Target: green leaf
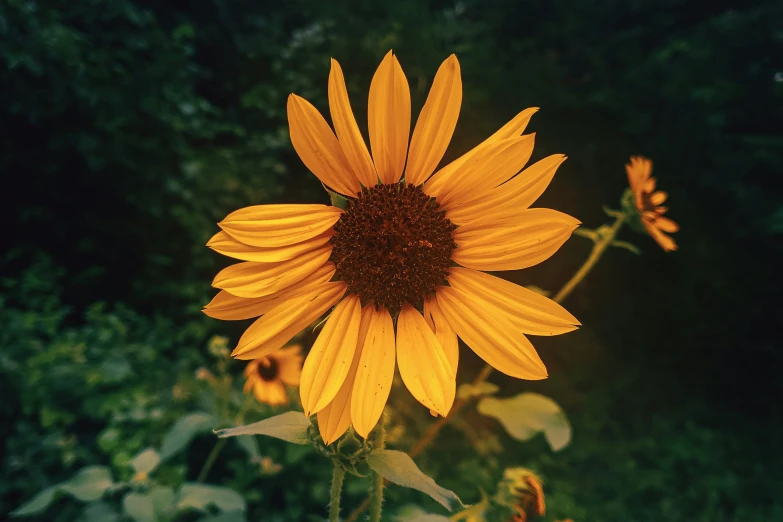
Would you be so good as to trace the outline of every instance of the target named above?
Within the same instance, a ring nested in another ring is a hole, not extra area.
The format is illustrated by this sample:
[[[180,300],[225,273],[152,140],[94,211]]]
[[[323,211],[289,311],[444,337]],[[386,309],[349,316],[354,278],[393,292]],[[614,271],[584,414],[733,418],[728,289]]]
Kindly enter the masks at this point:
[[[246,504],[244,498],[235,491],[231,489],[222,487],[193,483],[187,483],[182,485],[179,494],[178,509],[184,509],[191,508],[203,511],[210,505],[214,505],[221,511],[246,511]]]
[[[610,243],[610,247],[611,246],[628,250],[633,253],[637,255],[641,255],[641,250],[636,246],[629,242],[625,241],[618,240],[614,240]]]
[[[239,445],[247,454],[249,461],[253,462],[257,462],[261,457],[257,442],[254,436],[250,435],[245,435],[243,436],[239,436],[235,439]]]
[[[65,492],[84,502],[89,502],[100,499],[106,490],[114,485],[109,468],[101,466],[90,466],[81,469],[74,477],[67,481],[60,484],[60,489]]]
[[[167,486],[156,485],[148,490],[148,494],[153,506],[156,515],[160,518],[173,506],[175,498],[175,494],[173,489]]]
[[[59,490],[59,485],[55,485],[47,488],[41,491],[37,494],[29,501],[19,507],[10,513],[10,515],[15,516],[33,515],[44,511],[54,499]]]
[[[342,195],[335,192],[329,189],[322,183],[323,188],[326,190],[330,197],[330,200],[332,205],[341,209],[345,209],[348,203],[348,199]]]
[[[409,455],[403,452],[394,450],[375,450],[368,455],[367,462],[372,469],[390,481],[401,486],[415,489],[427,494],[449,510],[455,502],[463,505],[459,498],[454,492],[437,485],[433,479],[422,472],[416,465]]]
[[[131,492],[126,495],[123,499],[123,506],[125,514],[131,518],[136,522],[156,522],[157,518],[151,498],[146,494]]]
[[[571,427],[563,411],[552,399],[536,393],[525,393],[506,399],[486,398],[481,400],[478,405],[478,411],[483,414],[498,419],[510,435],[518,440],[525,441],[542,432],[553,451],[559,451],[568,445],[571,439]]]
[[[500,388],[496,385],[485,381],[478,384],[466,383],[459,386],[457,392],[457,398],[464,400],[482,396],[495,394]]]
[[[166,435],[163,442],[160,453],[161,460],[165,460],[184,449],[198,433],[208,431],[214,428],[220,422],[214,416],[203,412],[193,412],[178,419]]]
[[[595,230],[589,228],[583,227],[579,227],[573,231],[573,234],[579,236],[587,238],[595,242],[598,240],[598,235]]]
[[[247,522],[247,518],[245,513],[241,511],[228,511],[214,516],[210,516],[199,519],[198,522]]]
[[[265,435],[273,437],[297,444],[309,444],[310,440],[308,436],[307,431],[311,424],[310,421],[302,412],[290,411],[277,416],[273,417],[248,425],[214,431],[220,439],[221,438],[244,435]]]
[[[87,504],[83,512],[81,519],[82,522],[119,522],[120,516],[113,506],[106,502],[102,501],[97,501]]]
[[[152,448],[147,448],[135,456],[130,463],[134,470],[138,473],[144,473],[148,474],[157,468],[161,460],[161,458],[157,451]]]

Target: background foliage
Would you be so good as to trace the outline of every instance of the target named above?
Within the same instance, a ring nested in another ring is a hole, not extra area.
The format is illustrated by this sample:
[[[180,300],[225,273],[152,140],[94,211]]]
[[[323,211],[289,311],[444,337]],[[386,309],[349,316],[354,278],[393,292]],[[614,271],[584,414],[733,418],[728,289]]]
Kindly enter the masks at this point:
[[[325,111],[329,56],[342,62],[358,121],[366,121],[366,96],[373,70],[389,47],[397,52],[411,85],[415,114],[422,103],[438,63],[453,51],[460,59],[465,90],[460,122],[447,159],[466,151],[525,106],[542,107],[530,126],[537,134],[536,158],[560,151],[570,156],[539,204],[563,210],[592,227],[602,223],[601,203],[615,205],[626,183],[623,165],[631,153],[652,156],[660,186],[670,193],[671,214],[682,226],[679,253],[664,256],[648,238],[624,236],[642,246],[644,257],[614,250],[565,304],[586,326],[577,333],[537,341],[552,378],[537,384],[494,379],[510,394],[525,389],[550,395],[564,407],[574,427],[575,440],[567,450],[554,456],[541,439],[523,446],[505,439],[491,419],[477,417],[449,429],[420,465],[469,503],[498,481],[504,463],[528,466],[545,477],[550,520],[780,520],[781,410],[777,327],[783,320],[779,296],[783,199],[778,187],[783,165],[783,7],[775,0],[746,3],[637,0],[633,2],[511,1],[358,2],[203,0],[185,3],[120,0],[6,0],[0,3],[0,162],[4,234],[0,292],[0,439],[4,441],[0,486],[0,513],[6,513],[40,490],[64,480],[86,465],[110,466],[118,480],[130,480],[130,458],[148,446],[159,447],[167,430],[184,412],[206,407],[195,369],[216,364],[206,347],[214,333],[235,339],[242,326],[207,320],[198,310],[210,297],[209,281],[223,261],[203,246],[219,219],[236,207],[271,202],[326,202],[319,185],[295,156],[287,136],[285,98],[295,91]],[[315,455],[271,442],[261,452],[284,465],[278,476],[263,476],[239,448],[229,448],[209,479],[244,493],[251,519],[292,520],[323,516],[328,472]],[[556,289],[587,255],[589,242],[575,237],[549,263],[513,276],[518,282]],[[173,483],[192,481],[215,440],[205,434],[159,471]],[[76,520],[84,507],[64,497],[41,520]],[[388,503],[423,502],[416,493],[391,489]],[[460,379],[474,375],[479,362],[464,350]],[[348,482],[347,506],[363,498],[363,485]],[[454,458],[467,439],[475,442],[474,453]],[[400,436],[413,439],[425,423]]]

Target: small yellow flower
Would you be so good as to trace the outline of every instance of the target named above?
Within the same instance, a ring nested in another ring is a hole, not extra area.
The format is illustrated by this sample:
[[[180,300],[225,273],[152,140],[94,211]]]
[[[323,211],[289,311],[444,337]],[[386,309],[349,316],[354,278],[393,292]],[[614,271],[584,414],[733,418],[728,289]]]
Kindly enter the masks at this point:
[[[667,207],[661,206],[666,200],[668,196],[666,192],[656,190],[656,179],[651,177],[652,169],[652,160],[639,156],[632,156],[626,167],[629,183],[634,196],[634,204],[640,216],[641,222],[648,234],[654,238],[666,252],[677,250],[676,242],[665,233],[676,233],[679,229],[678,224],[664,215],[668,211]]]
[[[252,393],[259,402],[275,406],[287,404],[288,400],[285,385],[295,386],[299,385],[303,358],[300,353],[300,345],[293,345],[279,350],[268,355],[251,361],[245,369],[244,373],[247,379],[244,388],[244,393]]]
[[[327,319],[303,366],[300,393],[305,415],[317,414],[319,429],[327,445],[339,438],[352,423],[357,434],[366,438],[380,418],[389,395],[396,367],[408,391],[425,407],[441,416],[447,415],[455,399],[459,337],[486,362],[509,376],[533,380],[547,378],[547,369],[526,335],[552,336],[572,331],[581,323],[552,300],[486,272],[524,269],[551,257],[569,237],[580,221],[555,210],[529,207],[543,193],[566,156],[556,153],[524,169],[533,152],[534,134],[522,134],[537,108],[525,109],[480,145],[438,170],[455,129],[462,100],[461,68],[455,55],[448,57],[435,74],[430,91],[411,133],[411,101],[408,80],[391,50],[382,60],[370,84],[368,106],[369,150],[352,111],[341,66],[333,59],[328,82],[328,99],[334,131],[313,104],[292,93],[287,108],[292,145],[304,164],[334,194],[341,195],[344,207],[320,205],[258,205],[234,211],[219,224],[222,230],[207,243],[215,251],[243,261],[219,272],[212,284],[221,290],[203,311],[214,318],[236,320],[261,316],[243,335],[232,355],[243,360],[268,356],[331,309]]]

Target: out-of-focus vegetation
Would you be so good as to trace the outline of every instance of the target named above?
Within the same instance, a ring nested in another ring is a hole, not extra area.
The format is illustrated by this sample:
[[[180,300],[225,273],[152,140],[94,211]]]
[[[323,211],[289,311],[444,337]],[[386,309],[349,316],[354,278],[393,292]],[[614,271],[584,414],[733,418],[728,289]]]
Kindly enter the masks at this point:
[[[197,368],[219,364],[207,347],[214,334],[235,339],[242,326],[209,320],[198,311],[211,294],[208,284],[221,260],[203,245],[227,212],[253,203],[327,201],[318,183],[295,156],[286,133],[285,98],[295,91],[325,111],[329,56],[341,60],[359,123],[366,120],[366,98],[372,71],[389,47],[397,53],[411,85],[415,114],[422,103],[439,62],[453,51],[460,58],[465,92],[460,121],[447,160],[465,151],[527,105],[543,108],[530,125],[537,134],[536,158],[560,151],[570,156],[539,205],[562,209],[592,227],[602,221],[601,202],[615,205],[626,184],[623,166],[630,153],[652,156],[660,185],[670,193],[671,214],[681,225],[679,253],[664,256],[651,241],[638,241],[646,255],[614,251],[566,303],[586,327],[568,337],[537,340],[552,378],[523,387],[556,398],[574,427],[574,442],[557,455],[540,438],[524,446],[509,439],[492,419],[475,416],[446,429],[436,445],[417,462],[442,484],[472,503],[496,486],[507,464],[527,466],[544,477],[549,520],[656,521],[776,520],[783,518],[780,436],[779,340],[771,334],[783,320],[779,296],[783,200],[778,188],[783,163],[783,40],[781,3],[666,2],[427,2],[205,1],[178,3],[119,0],[3,1],[0,5],[0,162],[4,240],[0,268],[0,440],[4,441],[0,486],[0,513],[7,513],[43,489],[67,480],[84,466],[107,466],[116,482],[133,481],[132,458],[148,447],[159,449],[178,418],[194,411],[221,416],[214,389],[194,376]],[[330,470],[311,450],[264,440],[256,457],[239,445],[228,445],[206,482],[239,491],[248,504],[248,520],[315,520],[324,516]],[[173,489],[194,481],[216,439],[201,431],[179,453],[162,462],[150,477]],[[574,237],[552,261],[518,276],[521,283],[558,288],[587,254],[587,241]],[[97,520],[97,510],[64,493],[39,520]],[[411,403],[409,432],[397,434],[400,445],[412,442],[432,419]],[[437,505],[408,490],[389,488],[387,505]],[[365,484],[349,479],[343,504],[351,508],[365,496]],[[236,376],[229,401],[239,408],[242,363],[226,368]],[[463,351],[459,380],[474,374],[478,361]],[[509,395],[520,391],[520,383],[495,379]],[[259,406],[248,414],[260,417],[270,413]],[[394,400],[405,416],[405,400]],[[198,518],[191,509],[181,520]]]

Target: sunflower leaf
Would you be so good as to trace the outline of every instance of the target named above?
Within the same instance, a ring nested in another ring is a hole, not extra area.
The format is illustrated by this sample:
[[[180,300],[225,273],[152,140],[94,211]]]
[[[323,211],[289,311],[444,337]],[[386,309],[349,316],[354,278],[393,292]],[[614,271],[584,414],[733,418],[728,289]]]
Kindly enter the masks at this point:
[[[310,420],[301,412],[291,411],[252,424],[231,428],[216,430],[213,432],[220,438],[245,435],[264,435],[273,437],[297,444],[309,444],[310,440],[308,434],[308,429],[311,425]]]
[[[464,505],[455,493],[436,484],[434,480],[419,469],[410,456],[403,452],[394,450],[375,450],[368,455],[367,460],[369,467],[390,481],[401,486],[418,490],[428,495],[450,511],[454,504]]]
[[[525,441],[530,439],[538,433],[542,432],[553,451],[559,451],[568,445],[571,439],[571,427],[563,411],[552,399],[536,393],[524,393],[507,399],[483,398],[478,405],[479,413],[498,419],[510,435],[518,440]]]
[[[497,385],[487,382],[482,382],[477,384],[465,383],[459,386],[457,390],[457,398],[464,400],[467,400],[476,397],[496,394],[499,389]]]
[[[216,426],[220,422],[217,418],[207,413],[201,412],[192,412],[178,419],[165,436],[163,442],[160,453],[160,459],[165,460],[184,449],[198,433],[208,431]]]
[[[595,242],[598,240],[598,236],[595,230],[589,228],[583,227],[579,227],[573,231],[573,234],[579,236],[587,238]]]
[[[154,522],[157,520],[152,500],[147,494],[132,492],[126,495],[123,499],[123,507],[125,514],[136,522]]]

